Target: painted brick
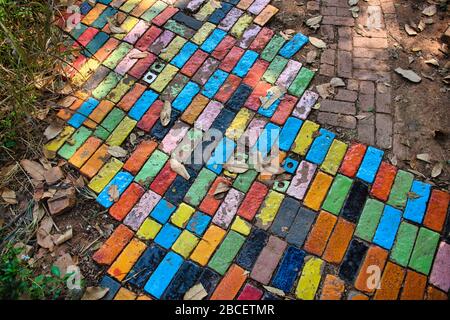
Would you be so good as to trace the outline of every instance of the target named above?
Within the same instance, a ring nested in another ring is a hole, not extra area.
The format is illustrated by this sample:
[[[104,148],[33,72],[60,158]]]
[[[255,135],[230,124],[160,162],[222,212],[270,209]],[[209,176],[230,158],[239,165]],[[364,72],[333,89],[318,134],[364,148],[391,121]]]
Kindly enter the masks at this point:
[[[277,109],[270,120],[274,123],[278,125],[284,125],[287,120],[291,114],[294,108],[297,101],[297,98],[289,95],[285,95],[283,99],[278,106]]]
[[[225,236],[226,231],[212,224],[205,233],[197,246],[191,255],[190,259],[198,263],[203,266],[207,264],[210,258],[219,244]]]
[[[252,92],[252,88],[248,86],[245,84],[240,84],[236,91],[234,92],[232,96],[225,105],[227,108],[236,112],[241,110],[244,104]]]
[[[261,55],[261,59],[270,62],[274,59],[278,52],[284,44],[286,41],[281,35],[277,34],[275,34],[262,52]]]
[[[249,47],[249,49],[258,52],[262,52],[262,51],[266,46],[274,35],[274,31],[271,30],[271,29],[263,27],[259,32]]]
[[[311,182],[316,170],[316,165],[313,164],[306,161],[302,161],[297,169],[296,174],[292,179],[292,181],[287,191],[287,194],[292,196],[297,199],[302,200],[307,191],[308,187]]]
[[[254,51],[250,50],[247,50],[242,56],[239,61],[234,68],[232,72],[236,75],[242,78],[244,78],[249,72],[257,60],[258,58],[258,53]]]
[[[367,147],[362,144],[352,144],[348,149],[340,169],[340,173],[341,173],[349,177],[354,177],[356,174],[364,157]]]
[[[148,186],[153,180],[164,165],[167,160],[168,160],[168,156],[158,150],[155,150],[136,176],[135,181],[144,186]]]
[[[342,263],[339,270],[339,277],[344,280],[348,282],[353,283],[357,275],[358,270],[362,263],[368,249],[368,246],[363,242],[353,239],[350,243],[349,247]],[[386,255],[387,258],[387,252]]]
[[[162,92],[173,78],[174,78],[176,74],[179,70],[175,67],[169,64],[170,65],[166,65],[162,71],[158,76],[154,82],[150,85],[150,88],[158,92]]]
[[[315,134],[319,129],[319,125],[308,120],[306,120],[303,125],[292,147],[292,151],[301,155],[306,155],[307,152],[310,146],[313,142],[313,138]]]
[[[219,175],[223,169],[223,164],[225,164],[232,155],[236,146],[235,142],[225,137],[224,137],[217,145],[213,153],[207,162],[206,167],[210,170]]]
[[[188,258],[191,253],[197,245],[199,240],[195,235],[190,232],[186,230],[184,230],[175,242],[172,247],[173,251],[174,251],[184,257],[185,259]]]
[[[374,300],[395,300],[398,298],[399,292],[401,288],[405,274],[405,270],[399,266],[388,261],[384,270],[383,274],[381,278],[380,287],[376,292],[374,296]]]
[[[175,242],[181,233],[183,231],[169,223],[168,223],[163,226],[163,227],[158,234],[154,240],[155,243],[168,250]]]
[[[171,6],[168,7],[151,21],[153,25],[161,26],[164,24],[180,10],[178,8],[170,7]]]
[[[253,21],[253,17],[247,14],[243,14],[237,21],[230,31],[230,34],[234,36],[235,38],[240,39],[248,28],[252,23]]]
[[[272,190],[267,195],[265,199],[260,208],[259,213],[256,217],[257,221],[256,225],[262,229],[267,230],[270,226],[275,218],[278,211],[284,198],[284,195]]]
[[[151,105],[149,109],[144,115],[138,123],[137,126],[140,129],[146,132],[149,132],[157,123],[160,118],[160,114],[164,104],[162,100],[157,100]]]
[[[296,200],[290,197],[286,197],[281,204],[279,211],[272,225],[271,226],[270,231],[274,234],[282,238],[285,238],[289,231],[291,226],[293,223],[298,211],[299,211],[300,203]]]
[[[449,193],[442,191],[434,189],[432,192],[423,224],[427,227],[435,231],[440,232],[443,228],[445,221],[449,205],[450,197]]]
[[[255,87],[253,91],[247,100],[244,106],[251,110],[256,111],[260,108],[261,104],[261,102],[260,98],[262,97],[266,97],[268,91],[271,87],[272,86],[268,83],[263,81],[260,81]]]
[[[96,176],[92,179],[88,185],[90,189],[99,194],[104,188],[113,178],[120,170],[124,164],[122,162],[114,158],[112,158],[103,166]]]
[[[166,30],[164,30],[156,40],[152,41],[152,43],[150,43],[150,45],[147,50],[156,55],[159,55],[163,49],[165,49],[173,39],[174,39],[175,35],[172,31]]]
[[[103,265],[111,265],[116,258],[129,242],[133,237],[133,232],[128,228],[124,225],[120,224],[113,232],[109,238],[104,242],[100,249],[95,252],[93,256],[93,260],[97,263]]]
[[[354,224],[343,219],[339,218],[337,223],[330,238],[324,253],[323,259],[331,263],[339,264],[342,260],[352,237],[355,226]]]
[[[261,252],[257,259],[253,268],[250,274],[251,278],[265,285],[268,284],[286,248],[287,244],[283,241],[271,235],[267,243],[267,244]]]
[[[191,287],[195,285],[202,272],[202,268],[189,261],[182,262],[183,263],[168,287],[162,297],[163,300],[182,300],[185,294]]]
[[[170,162],[166,162],[166,163],[150,185],[150,189],[160,195],[164,195],[164,194],[177,177],[177,173],[171,169]]]
[[[225,275],[222,279],[217,287],[211,296],[211,300],[229,300],[234,298],[237,294],[247,278],[248,277],[246,271],[237,265],[233,264]]]
[[[108,152],[108,148],[109,148],[107,145],[103,144],[103,145],[99,147],[95,153],[91,156],[89,160],[85,162],[85,164],[81,167],[80,172],[84,175],[90,179],[95,176],[109,158],[110,156]]]
[[[207,266],[219,273],[223,276],[239,251],[245,240],[245,237],[233,231],[230,231],[221,244],[209,262]]]
[[[201,170],[194,183],[190,188],[184,199],[187,203],[193,206],[198,206],[207,193],[209,188],[214,181],[216,176],[213,172],[205,168]]]
[[[431,185],[429,184],[414,180],[411,187],[410,192],[414,194],[414,197],[408,197],[406,205],[403,215],[404,218],[420,224],[423,220],[428,200],[430,196],[431,190]]]
[[[198,236],[202,236],[205,232],[211,220],[211,217],[201,212],[198,211],[194,213],[194,214],[189,221],[189,222],[186,228],[190,231],[194,233]]]
[[[250,221],[253,219],[260,206],[268,192],[268,188],[263,184],[259,182],[254,182],[248,191],[237,213],[240,216]]]
[[[290,292],[293,286],[298,274],[302,267],[304,262],[305,252],[296,248],[290,245],[285,252],[285,253],[278,269],[272,280],[271,285],[285,292]]]
[[[225,66],[224,62],[226,61],[223,59],[227,59],[233,62],[233,59],[239,59],[239,57],[242,53],[244,51],[243,50],[237,47],[235,47],[236,40],[232,37],[228,35],[221,40],[221,41],[214,50],[211,55],[214,58],[218,60],[223,60],[221,64],[223,66]],[[229,73],[231,71],[232,67],[230,69]],[[240,53],[239,49],[242,50]],[[233,55],[227,57],[231,54]],[[233,51],[235,53],[233,54],[232,53]]]
[[[206,97],[212,99],[217,92],[225,81],[229,74],[221,70],[218,70],[214,72],[214,73],[205,84],[203,89],[201,93]]]
[[[108,270],[108,274],[116,278],[117,280],[122,281],[126,276],[140,256],[144,251],[146,249],[146,245],[142,242],[136,239],[132,239],[128,245],[124,249],[117,259],[110,267]]]
[[[329,274],[327,274],[324,281],[320,298],[320,300],[341,300],[343,294],[345,289],[345,285],[344,281],[333,275]]]
[[[128,53],[132,48],[130,44],[122,42],[121,44],[117,46],[117,48],[113,51],[111,53],[102,63],[105,66],[111,69],[114,69],[118,64]]]
[[[223,200],[224,199],[217,199],[214,195],[215,192],[220,183],[224,183],[230,185],[231,185],[231,181],[224,177],[217,177],[216,179],[211,186],[207,194],[204,198],[202,202],[199,207],[200,211],[204,212],[210,215],[214,215],[216,211],[219,207]]]
[[[201,47],[202,50],[208,53],[212,53],[223,39],[226,35],[225,31],[219,29],[215,29],[211,34],[203,43]]]
[[[263,10],[270,2],[270,0],[256,0],[249,6],[248,11],[253,14],[256,15],[260,14]]]
[[[110,277],[106,275],[105,274],[99,284],[100,287],[109,289],[107,293],[102,299],[103,300],[112,300],[113,298],[119,290],[120,288],[120,283],[116,281]]]
[[[102,141],[94,137],[89,137],[84,143],[73,155],[69,160],[69,163],[77,168],[80,168],[95,152],[100,146],[102,143]]]
[[[190,77],[194,76],[194,75],[199,69],[205,61],[207,59],[208,55],[207,53],[201,50],[197,50],[190,58],[186,63],[181,70],[182,73]]]
[[[167,222],[172,214],[176,209],[176,207],[165,199],[161,199],[152,211],[150,215],[153,218],[162,224],[168,223]]]
[[[397,168],[393,166],[386,162],[382,162],[379,170],[377,174],[371,190],[371,195],[383,201],[387,201],[392,186],[397,172]]]
[[[280,56],[276,56],[272,61],[263,76],[263,80],[272,84],[275,84],[280,74],[282,73],[286,66],[288,62],[288,60]]]
[[[145,284],[150,275],[155,271],[159,264],[163,259],[166,252],[164,250],[153,244],[147,248],[139,259],[133,267],[128,276],[130,284],[139,288],[142,288]]]
[[[215,28],[216,26],[213,24],[209,22],[205,22],[201,27],[191,39],[192,42],[200,46],[200,45],[204,44],[203,43]]]
[[[149,22],[152,20],[167,8],[168,5],[162,1],[156,1],[156,3],[150,8],[141,15],[141,18],[148,22]]]
[[[159,201],[162,198],[157,194],[149,189],[141,198],[139,201],[126,217],[124,220],[124,224],[128,226],[135,231],[138,230],[141,225]]]
[[[295,79],[302,66],[302,64],[301,63],[294,60],[289,60],[286,66],[286,67],[280,75],[275,83],[278,87],[279,86],[286,88],[290,87],[290,86]]]
[[[294,245],[299,246],[297,247],[302,247],[308,234],[315,219],[317,214],[305,208],[301,207],[290,228],[290,231],[286,238],[287,242]]]
[[[302,67],[296,78],[294,80],[290,86],[288,90],[289,93],[297,97],[301,97],[308,87],[311,81],[314,76],[314,72],[308,68]]]
[[[243,80],[243,83],[251,87],[251,88],[255,88],[259,82],[261,78],[266,71],[269,65],[269,63],[265,61],[261,60],[257,60],[253,65]]]
[[[162,225],[152,219],[148,218],[147,217],[139,228],[136,233],[136,237],[137,237],[142,240],[146,241],[155,239],[162,227]]]
[[[217,225],[225,229],[227,229],[230,224],[235,216],[239,206],[244,198],[244,194],[234,189],[231,189],[226,196],[224,200],[218,209],[212,221]]]
[[[427,278],[424,276],[411,270],[407,270],[405,280],[403,286],[402,292],[400,298],[402,300],[423,300],[425,292],[427,282]]]
[[[117,105],[120,108],[125,111],[127,111],[131,109],[131,108],[139,98],[144,92],[146,88],[146,87],[138,83],[136,83],[133,87],[121,100]]]
[[[379,222],[383,211],[384,206],[383,203],[373,199],[368,199],[361,214],[355,233],[355,235],[364,240],[371,242],[374,236]]]
[[[390,206],[385,206],[382,217],[381,218],[374,237],[373,242],[379,245],[384,248],[389,250],[392,248],[400,223],[402,212]]]
[[[236,259],[236,263],[241,266],[247,270],[251,270],[253,266],[259,255],[265,246],[267,242],[269,235],[264,231],[260,229],[254,228],[251,232],[247,238],[239,254]]]
[[[324,262],[320,258],[311,257],[305,264],[300,277],[295,293],[298,299],[307,300],[313,300],[318,289],[322,274],[322,270]]]
[[[362,212],[365,200],[368,196],[369,192],[369,188],[363,181],[356,180],[352,186],[349,193],[348,197],[345,202],[345,204],[342,210],[342,216],[348,220],[355,223],[357,222]]]
[[[133,152],[129,158],[125,163],[123,168],[128,171],[134,175],[137,174],[153,151],[156,149],[157,145],[156,141],[148,140],[143,140],[137,147]]]
[[[334,180],[329,192],[322,207],[325,210],[338,216],[340,212],[345,200],[346,199],[352,185],[352,180],[342,175],[338,174]]]
[[[252,226],[250,223],[238,216],[234,219],[232,226],[231,224],[231,230],[233,230],[245,236],[247,236],[250,234]]]
[[[226,31],[230,31],[237,21],[243,14],[243,11],[239,9],[234,7],[228,13],[224,19],[222,19],[219,25],[219,28]]]
[[[237,300],[260,300],[263,294],[263,291],[257,288],[249,283],[247,283],[242,290],[239,296],[238,296]]]
[[[123,287],[121,287],[117,293],[113,300],[125,301],[128,300],[136,300],[137,295],[133,292]]]
[[[121,195],[133,180],[133,176],[127,172],[122,171],[117,174],[108,184],[97,197],[97,202],[104,207],[107,208],[111,207],[114,203],[115,200],[111,198],[110,193],[110,189],[115,186],[118,194]]]
[[[379,167],[381,163],[384,152],[381,150],[371,147],[368,147],[359,169],[355,176],[371,184],[374,180]]]
[[[332,177],[322,172],[318,172],[308,192],[305,197],[304,201],[304,205],[314,210],[318,211],[327,193],[332,181]]]
[[[450,288],[450,276],[448,272],[450,268],[450,245],[447,243],[442,241],[439,246],[439,248],[435,259],[430,277],[430,283],[431,283],[445,292],[448,292]]]
[[[419,231],[412,254],[409,263],[409,267],[414,270],[422,273],[428,275],[431,269],[434,256],[437,249],[438,244],[439,240],[439,234],[428,229],[421,227]]]
[[[390,255],[390,259],[403,267],[407,266],[411,255],[418,231],[418,227],[414,225],[410,224],[405,221],[403,221],[400,225],[394,246],[393,247]]]
[[[335,135],[329,131],[324,129],[320,129],[319,134],[314,140],[308,153],[306,157],[306,160],[316,164],[321,164],[324,160],[327,153],[334,139]]]
[[[297,33],[293,38],[282,47],[279,53],[282,56],[289,59],[293,57],[304,45],[308,43],[308,38],[304,35],[300,33]]]
[[[324,211],[321,211],[305,243],[304,248],[307,252],[319,256],[323,254],[329,238],[337,221],[337,217],[331,214]]]

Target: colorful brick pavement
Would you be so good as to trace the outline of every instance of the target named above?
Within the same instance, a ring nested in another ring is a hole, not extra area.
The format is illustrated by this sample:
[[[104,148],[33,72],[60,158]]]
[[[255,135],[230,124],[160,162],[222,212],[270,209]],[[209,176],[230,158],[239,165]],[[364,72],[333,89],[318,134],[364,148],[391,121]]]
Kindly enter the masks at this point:
[[[211,0],[176,1],[174,7],[168,1],[146,0],[100,0],[93,6],[87,2],[81,3],[81,27],[72,29],[73,46],[81,46],[81,53],[66,70],[80,90],[60,103],[64,107],[57,115],[68,122],[62,133],[45,146],[47,154],[64,158],[90,180],[88,187],[98,195],[97,200],[120,224],[92,258],[106,269],[100,285],[110,288],[105,299],[182,299],[191,287],[201,283],[209,299],[281,299],[269,287],[276,288],[294,299],[446,299],[450,286],[450,222],[448,218],[449,194],[415,178],[411,173],[399,170],[384,160],[382,150],[359,143],[348,144],[337,139],[335,135],[307,118],[319,95],[309,89],[314,72],[292,58],[309,40],[300,33],[287,40],[264,25],[278,12],[269,0],[231,0],[219,2]],[[257,149],[268,154],[277,139],[281,151],[278,159],[285,172],[275,183],[253,169],[238,174],[227,171],[222,166],[240,143],[246,143],[248,150]],[[207,142],[213,156],[204,164],[189,164],[188,160],[205,141],[201,139],[213,129],[223,132],[224,140]],[[130,145],[131,134],[137,142],[130,155],[122,159],[108,155],[109,146]],[[288,91],[267,108],[263,108],[261,100],[275,84]],[[180,153],[190,177],[186,179],[171,169],[170,157]],[[126,34],[112,34],[106,20],[115,14]],[[164,126],[159,117],[165,101],[171,101],[172,109],[169,125]],[[223,197],[215,196],[216,190],[226,185],[230,188]],[[258,139],[244,139],[251,130],[260,132]],[[112,193],[120,196],[113,200]]]

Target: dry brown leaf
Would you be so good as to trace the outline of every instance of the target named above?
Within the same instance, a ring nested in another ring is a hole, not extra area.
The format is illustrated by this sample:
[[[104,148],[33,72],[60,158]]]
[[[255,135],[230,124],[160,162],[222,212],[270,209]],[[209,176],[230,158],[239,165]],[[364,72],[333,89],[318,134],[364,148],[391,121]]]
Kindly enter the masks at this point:
[[[189,289],[185,294],[183,298],[183,300],[201,300],[207,296],[208,294],[205,289],[201,283],[198,283]]]
[[[261,98],[261,102],[262,102],[261,108],[266,109],[273,105],[276,101],[283,97],[287,90],[285,88],[278,86],[272,86],[267,92],[266,97]]]
[[[216,188],[215,191],[213,195],[216,195],[224,193],[230,190],[231,186],[229,184],[222,182],[220,182]]]
[[[416,157],[418,159],[425,162],[430,163],[431,163],[431,158],[430,154],[426,153],[422,153],[424,154],[417,154]]]
[[[306,62],[309,64],[313,63],[317,57],[318,54],[316,50],[312,50],[308,52],[306,56]]]
[[[54,245],[51,234],[50,233],[53,227],[53,221],[50,216],[45,216],[41,221],[40,223],[36,234],[37,242],[40,247],[52,250],[54,246]]]
[[[241,162],[231,162],[233,163],[228,163],[224,164],[223,168],[231,173],[235,173],[238,174],[247,172],[249,169],[249,168],[248,164]]]
[[[405,78],[414,83],[418,83],[422,80],[420,76],[415,73],[414,71],[410,70],[403,69],[399,67],[395,69],[395,72],[401,75]]]
[[[422,11],[422,14],[427,16],[430,17],[435,15],[437,11],[437,9],[436,5],[431,5],[427,7]]]
[[[25,159],[20,161],[20,163],[24,170],[34,179],[38,181],[42,181],[45,180],[45,170],[43,166],[39,163],[35,161],[27,160],[29,159]]]
[[[322,40],[315,37],[309,37],[309,40],[312,45],[320,49],[323,49],[327,47],[326,43]]]
[[[266,290],[276,295],[281,296],[285,296],[285,292],[284,292],[281,290],[277,288],[269,286],[263,286]]]
[[[425,60],[424,63],[438,67],[440,66],[440,65],[437,59],[431,58],[433,59]]]
[[[1,194],[2,199],[7,203],[13,205],[18,203],[17,200],[15,191],[12,190],[8,188],[4,188],[2,193]]]
[[[171,102],[169,101],[164,101],[163,107],[160,114],[160,119],[161,123],[165,128],[170,122],[172,110]]]
[[[321,26],[318,25],[321,23],[323,17],[320,15],[309,19],[305,22],[308,27],[315,29]]]
[[[54,138],[59,135],[60,132],[62,131],[63,127],[62,125],[56,122],[52,122],[46,129],[45,128],[44,135],[48,141]]]
[[[171,169],[179,175],[188,180],[190,179],[190,176],[184,165],[177,160],[173,158],[171,158],[170,161],[170,165]]]
[[[332,78],[330,82],[331,86],[336,87],[345,87],[345,83],[341,78],[335,77],[333,78]]]
[[[111,146],[108,148],[108,152],[111,156],[119,158],[127,156],[128,152],[119,146]]]
[[[99,300],[101,299],[108,293],[109,289],[110,288],[96,287],[88,287],[85,292],[81,300]]]
[[[129,58],[132,59],[141,59],[146,58],[149,54],[149,52],[137,52],[130,54]]]
[[[118,186],[114,184],[113,184],[109,187],[108,194],[109,196],[111,201],[116,202],[119,200],[120,194],[118,188]]]
[[[431,176],[433,178],[435,178],[442,174],[443,168],[443,164],[444,163],[440,162],[436,164],[435,164],[432,169]]]
[[[405,27],[405,30],[409,36],[416,36],[417,34],[417,33],[409,24],[405,24],[404,29]]]
[[[108,25],[110,30],[112,34],[122,34],[126,33],[126,31],[120,27],[115,25],[114,22],[114,20],[110,18],[108,18]]]
[[[71,239],[72,239],[73,235],[73,230],[72,228],[68,228],[62,235],[58,235],[56,236],[54,241],[55,245],[59,245]]]

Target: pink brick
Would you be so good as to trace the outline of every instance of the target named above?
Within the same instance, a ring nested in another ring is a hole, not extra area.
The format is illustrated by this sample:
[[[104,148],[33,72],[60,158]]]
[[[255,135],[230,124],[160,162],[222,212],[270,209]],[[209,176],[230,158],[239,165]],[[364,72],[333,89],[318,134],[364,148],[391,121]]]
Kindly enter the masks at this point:
[[[162,12],[151,21],[153,25],[161,26],[166,23],[169,19],[179,11],[179,9],[172,7],[169,6]]]
[[[291,85],[298,73],[302,66],[303,65],[299,62],[294,60],[289,60],[289,61],[284,71],[281,73],[276,82],[276,85],[286,88],[287,88]]]
[[[137,49],[132,49],[123,59],[117,66],[115,69],[115,72],[121,75],[125,75],[137,62],[140,59],[135,58],[132,58],[133,56],[142,52]]]
[[[263,130],[267,123],[267,120],[264,118],[254,118],[250,123],[247,128],[243,135],[240,137],[238,143],[241,144],[245,144],[245,141],[248,140],[248,146],[251,147],[255,144],[259,136]]]
[[[135,231],[137,231],[143,222],[154,208],[161,198],[162,197],[151,190],[148,190],[142,197],[138,203],[130,212],[124,220],[124,224],[126,225]]]
[[[237,44],[240,48],[247,49],[251,44],[254,40],[261,30],[261,27],[255,24],[252,24],[252,25],[248,27],[246,31],[243,34],[241,38]]]
[[[219,44],[216,48],[211,54],[215,59],[220,60],[224,59],[228,52],[232,49],[236,42],[235,38],[232,37],[227,35]]]
[[[244,49],[237,47],[233,47],[229,53],[227,55],[219,66],[219,68],[229,73],[233,70],[237,63],[244,53]]]
[[[223,106],[222,104],[216,101],[210,101],[210,102],[203,111],[202,113],[197,119],[194,125],[195,128],[205,131],[209,130],[213,122],[216,118],[220,112],[222,110]]]
[[[208,53],[205,52],[201,50],[197,50],[190,58],[181,70],[181,72],[189,77],[192,77],[198,70],[208,57]]]
[[[160,146],[160,150],[161,150],[167,154],[171,154],[172,152],[176,148],[178,144],[183,138],[186,134],[190,127],[182,121],[178,121],[170,130],[161,142]]]
[[[212,221],[214,223],[224,229],[227,229],[236,214],[240,204],[244,197],[243,193],[235,189],[231,189],[226,196],[224,200],[217,211]]]
[[[304,120],[307,119],[308,116],[311,111],[312,108],[315,104],[319,96],[317,93],[307,90],[305,92],[299,101],[293,112],[293,116],[297,117]]]
[[[268,28],[264,27],[258,34],[255,39],[250,46],[250,50],[255,50],[253,51],[261,52],[266,46],[270,40],[274,35],[274,31]]]
[[[230,10],[226,16],[220,23],[218,28],[223,30],[225,31],[229,31],[240,17],[242,16],[243,12],[243,11],[235,7],[234,8]]]
[[[267,285],[269,282],[273,273],[277,266],[279,261],[280,260],[287,245],[283,240],[271,235],[266,246],[262,251],[257,260],[250,275],[251,278],[265,285]]]
[[[296,174],[293,178],[291,183],[287,191],[287,194],[292,196],[297,199],[302,200],[313,177],[317,167],[315,164],[310,163],[306,161],[302,161],[297,169]]]
[[[430,278],[430,283],[431,283],[445,292],[448,292],[450,288],[450,244],[444,243],[446,242],[441,242],[438,251],[433,267]]]
[[[126,36],[124,39],[124,41],[129,42],[127,43],[133,44],[144,34],[149,27],[149,25],[146,21],[142,20],[140,20]]]
[[[248,283],[247,283],[243,289],[241,293],[238,297],[237,300],[260,300],[263,294],[262,290],[259,289],[252,285]]]

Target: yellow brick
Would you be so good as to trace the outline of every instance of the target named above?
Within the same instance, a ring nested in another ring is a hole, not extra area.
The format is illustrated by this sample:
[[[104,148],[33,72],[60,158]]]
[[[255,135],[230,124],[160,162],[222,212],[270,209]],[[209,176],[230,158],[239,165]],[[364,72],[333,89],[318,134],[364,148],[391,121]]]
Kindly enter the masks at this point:
[[[81,86],[99,66],[100,62],[94,58],[90,58],[90,59],[85,62],[85,63],[76,74],[72,77],[71,82],[76,86]]]
[[[253,17],[249,15],[245,14],[244,15],[240,17],[231,30],[230,33],[232,35],[236,38],[238,39],[242,37],[243,34],[248,27],[252,22],[253,21]]]
[[[137,260],[146,248],[146,245],[142,242],[136,239],[132,239],[131,241],[125,248],[116,260],[111,266],[108,270],[108,274],[114,277],[120,281],[124,280],[125,277],[131,269]]]
[[[167,62],[172,60],[178,53],[187,41],[183,38],[179,36],[176,36],[171,42],[163,53],[161,53],[159,57]]]
[[[209,16],[216,10],[216,6],[212,2],[217,3],[217,0],[211,0],[201,7],[201,8],[194,16],[197,20],[204,21]]]
[[[333,177],[324,173],[319,171],[316,176],[304,200],[304,205],[314,210],[318,211],[323,201],[332,182]]]
[[[185,258],[188,258],[191,253],[197,245],[199,241],[199,240],[195,235],[190,232],[186,230],[184,230],[178,238],[172,247],[173,251],[180,254],[181,255]]]
[[[252,119],[254,115],[254,112],[246,108],[242,108],[237,114],[236,116],[229,127],[226,131],[225,135],[229,138],[234,140],[238,140],[244,132],[247,127],[249,123]]]
[[[226,233],[226,231],[212,224],[205,233],[202,239],[192,254],[190,259],[198,263],[203,266],[207,264],[211,256],[214,252],[217,247],[224,237]]]
[[[83,24],[87,25],[91,25],[99,16],[105,9],[106,7],[106,5],[98,3],[97,3],[94,8],[91,9],[81,21]]]
[[[143,240],[153,240],[156,236],[162,227],[162,225],[152,219],[148,218],[144,221],[144,222],[139,229],[136,234],[137,237]]]
[[[125,31],[125,33],[117,34],[114,35],[115,38],[121,40],[125,38],[125,37],[133,28],[139,21],[140,20],[136,18],[131,16],[128,16],[125,20],[120,27]]]
[[[158,92],[162,92],[164,89],[173,78],[176,74],[178,72],[178,68],[175,67],[169,64],[162,70],[162,71],[151,85],[150,88]]]
[[[111,158],[109,162],[104,165],[100,170],[98,174],[92,179],[88,185],[90,189],[97,193],[100,193],[116,174],[120,171],[123,166],[122,162],[115,158]]]
[[[343,142],[335,139],[332,144],[321,167],[322,170],[330,174],[334,175],[336,174],[345,155],[348,145]]]
[[[305,264],[296,289],[296,298],[304,300],[313,300],[321,279],[323,262],[320,258],[311,257]]]
[[[69,126],[65,126],[59,135],[55,138],[50,141],[46,144],[44,145],[44,149],[47,150],[46,155],[52,155],[53,159],[56,154],[56,153],[75,131],[74,127]]]
[[[284,195],[275,191],[271,190],[265,199],[261,207],[260,212],[256,217],[259,225],[264,229],[268,227],[274,219],[284,198]]]
[[[314,133],[321,127],[317,124],[308,120],[306,120],[302,126],[300,131],[295,140],[293,146],[292,151],[301,155],[306,155],[307,152],[314,138]]]
[[[128,117],[125,117],[114,130],[111,134],[106,141],[107,144],[111,146],[120,146],[125,140],[137,124],[137,121],[134,120]]]
[[[231,228],[233,230],[247,236],[250,233],[251,229],[251,224],[245,220],[238,216],[237,216],[232,225]]]
[[[199,45],[201,45],[207,38],[210,34],[216,27],[216,25],[209,22],[207,22],[203,24],[203,25],[196,33],[192,38],[191,41],[196,44]]]
[[[136,300],[136,294],[127,289],[123,287],[121,287],[117,293],[113,300]]]
[[[184,228],[192,215],[195,211],[195,209],[188,205],[184,203],[181,203],[177,210],[174,213],[171,218],[171,222],[175,225],[181,228]]]

